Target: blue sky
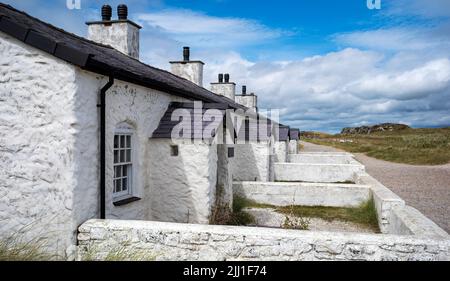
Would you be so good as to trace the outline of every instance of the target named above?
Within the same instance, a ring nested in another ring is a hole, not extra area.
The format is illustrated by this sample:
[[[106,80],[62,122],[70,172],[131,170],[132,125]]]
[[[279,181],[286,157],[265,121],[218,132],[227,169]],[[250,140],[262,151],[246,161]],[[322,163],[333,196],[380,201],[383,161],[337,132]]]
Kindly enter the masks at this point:
[[[205,87],[216,78],[217,73],[228,72],[239,87],[244,84],[259,97],[260,108],[280,108],[282,121],[305,130],[315,130],[337,132],[343,127],[371,124],[382,122],[401,122],[417,127],[450,126],[450,0],[381,0],[381,10],[368,10],[366,0],[300,0],[296,1],[216,0],[124,0],[120,1],[94,0],[81,0],[81,10],[67,10],[66,0],[39,1],[35,0],[1,0],[28,13],[79,35],[86,35],[85,21],[100,19],[99,10],[102,4],[108,3],[114,7],[120,3],[126,3],[129,7],[130,18],[142,25],[141,42],[141,59],[149,64],[165,69],[169,68],[168,61],[181,58],[181,46],[191,46],[192,59],[199,59],[205,62]]]

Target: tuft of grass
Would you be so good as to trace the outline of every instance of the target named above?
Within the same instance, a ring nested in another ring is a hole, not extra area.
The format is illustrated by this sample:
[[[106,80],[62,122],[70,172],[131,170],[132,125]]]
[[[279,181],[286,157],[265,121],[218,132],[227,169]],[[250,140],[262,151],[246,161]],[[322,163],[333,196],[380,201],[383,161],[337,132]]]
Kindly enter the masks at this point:
[[[230,225],[243,226],[251,224],[255,222],[255,217],[250,214],[244,211],[243,209],[247,206],[248,200],[239,196],[234,196],[233,201],[233,209],[231,214],[229,215],[228,220],[223,223],[225,225]]]
[[[52,255],[44,251],[46,243],[42,240],[36,239],[25,241],[24,239],[15,235],[5,239],[0,240],[0,261],[46,261],[58,259],[57,255]]]
[[[105,253],[101,251],[95,246],[89,246],[80,256],[82,261],[100,261],[98,260],[105,261],[154,261],[157,256],[151,253],[146,250],[136,249],[130,249],[124,246],[115,247],[111,249]]]
[[[420,165],[436,165],[445,164],[450,162],[450,127],[445,128],[438,128],[416,129],[411,128],[398,131],[392,131],[378,132],[366,135],[328,135],[324,134],[319,137],[309,138],[304,137],[302,140],[317,144],[330,146],[350,152],[355,153],[364,153],[369,156],[379,159],[393,162]],[[340,142],[340,140],[349,140],[352,142]]]

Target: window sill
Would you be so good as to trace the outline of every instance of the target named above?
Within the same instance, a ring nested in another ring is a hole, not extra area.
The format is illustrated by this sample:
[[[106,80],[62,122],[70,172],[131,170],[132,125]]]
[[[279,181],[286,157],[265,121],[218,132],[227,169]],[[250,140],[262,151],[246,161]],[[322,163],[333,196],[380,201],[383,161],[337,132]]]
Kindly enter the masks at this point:
[[[122,197],[114,200],[113,203],[114,206],[122,206],[136,201],[141,200],[141,198],[133,196],[130,196],[126,197]]]

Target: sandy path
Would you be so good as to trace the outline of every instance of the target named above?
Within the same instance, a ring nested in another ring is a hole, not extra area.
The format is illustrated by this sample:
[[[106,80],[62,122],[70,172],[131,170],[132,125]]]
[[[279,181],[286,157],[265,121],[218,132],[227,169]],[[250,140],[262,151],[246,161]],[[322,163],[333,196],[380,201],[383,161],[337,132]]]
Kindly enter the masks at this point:
[[[368,173],[389,188],[407,202],[407,204],[416,208],[432,220],[449,233],[450,233],[450,164],[437,166],[420,166],[394,163],[376,159],[367,156],[363,154],[355,154],[356,159],[363,164],[364,164]],[[330,147],[317,145],[303,142],[304,146],[304,151],[339,151]]]

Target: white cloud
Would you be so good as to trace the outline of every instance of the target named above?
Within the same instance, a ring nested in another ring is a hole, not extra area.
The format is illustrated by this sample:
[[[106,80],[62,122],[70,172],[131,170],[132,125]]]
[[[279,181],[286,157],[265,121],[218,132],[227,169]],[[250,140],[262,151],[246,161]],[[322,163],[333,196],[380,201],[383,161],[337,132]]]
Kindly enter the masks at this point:
[[[291,32],[270,28],[253,20],[238,18],[232,18],[216,17],[189,10],[179,9],[168,9],[152,13],[142,13],[137,16],[137,20],[145,26],[159,29],[168,34],[177,40],[193,42],[194,46],[205,47],[232,46],[240,46],[257,43],[292,34]]]

